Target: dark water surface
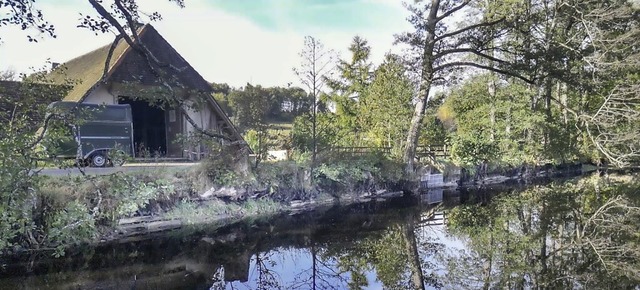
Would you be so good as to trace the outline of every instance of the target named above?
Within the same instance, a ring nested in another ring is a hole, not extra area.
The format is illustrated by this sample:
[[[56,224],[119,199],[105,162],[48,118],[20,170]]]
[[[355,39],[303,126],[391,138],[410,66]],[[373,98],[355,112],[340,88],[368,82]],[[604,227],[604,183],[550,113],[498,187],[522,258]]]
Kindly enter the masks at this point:
[[[524,189],[517,186],[456,191],[432,191],[417,197],[405,197],[359,204],[321,208],[314,211],[246,221],[220,228],[200,227],[168,234],[161,238],[124,244],[107,245],[68,253],[64,258],[56,259],[36,255],[6,262],[0,270],[0,289],[414,289],[424,287],[428,289],[533,289],[537,288],[558,289],[636,289],[638,257],[629,252],[613,252],[621,244],[631,247],[637,246],[637,239],[629,246],[627,238],[616,240],[600,225],[592,229],[587,218],[597,211],[600,191],[585,189],[575,190],[577,184],[591,181],[573,182],[572,188],[547,186]],[[603,233],[617,247],[610,251],[590,252],[590,244],[602,242]],[[629,267],[620,269],[607,265],[608,259]],[[583,241],[590,232],[593,238]]]

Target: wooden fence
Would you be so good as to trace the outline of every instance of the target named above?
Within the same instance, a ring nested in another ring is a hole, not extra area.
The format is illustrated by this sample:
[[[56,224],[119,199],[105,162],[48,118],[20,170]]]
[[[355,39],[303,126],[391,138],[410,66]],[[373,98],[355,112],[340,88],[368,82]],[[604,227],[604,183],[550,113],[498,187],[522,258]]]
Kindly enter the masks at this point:
[[[416,158],[420,159],[424,157],[431,158],[429,159],[434,160],[437,158],[448,158],[450,155],[450,147],[446,144],[430,144],[428,145],[418,146],[416,150]]]
[[[360,156],[378,152],[387,155],[391,154],[391,147],[376,147],[354,146],[348,147],[345,146],[341,147],[330,147],[321,151],[324,152],[336,153],[354,156]],[[431,144],[427,145],[418,146],[416,150],[416,158],[420,159],[426,157],[435,160],[435,158],[448,158],[450,153],[450,146],[446,144]]]
[[[369,147],[356,146],[352,147],[330,147],[321,151],[327,152],[343,154],[348,155],[358,156],[365,155],[373,153],[382,153],[387,155],[391,153],[391,147]]]

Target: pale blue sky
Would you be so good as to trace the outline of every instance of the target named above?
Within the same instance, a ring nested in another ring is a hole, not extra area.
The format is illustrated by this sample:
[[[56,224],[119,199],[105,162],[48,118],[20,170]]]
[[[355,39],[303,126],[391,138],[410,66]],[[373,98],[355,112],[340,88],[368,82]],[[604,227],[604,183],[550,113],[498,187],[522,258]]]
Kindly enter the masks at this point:
[[[348,0],[263,0],[243,1],[213,0],[209,3],[214,7],[233,14],[248,18],[253,22],[262,27],[275,30],[280,30],[292,28],[301,31],[311,28],[321,27],[328,30],[354,31],[378,28],[397,24],[397,19],[402,19],[404,14],[397,4],[392,1]]]
[[[400,0],[185,0],[187,8],[181,9],[165,0],[139,0],[143,10],[148,12],[159,11],[164,15],[164,21],[152,23],[157,29],[208,81],[228,83],[233,86],[241,86],[248,82],[270,86],[297,82],[291,68],[299,63],[298,54],[302,47],[304,35],[312,35],[321,40],[327,48],[334,49],[346,57],[346,50],[352,37],[358,35],[368,39],[372,47],[373,62],[380,62],[386,52],[392,49],[393,35],[410,28],[405,19],[406,14]],[[25,33],[16,28],[0,28],[3,40],[0,46],[0,70],[14,69],[25,73],[29,67],[43,67],[47,59],[56,62],[63,62],[106,44],[112,40],[112,35],[96,35],[86,30],[77,28],[79,13],[92,13],[90,5],[85,0],[38,0],[38,4],[49,21],[57,27],[58,39],[45,38],[36,44],[27,42]]]

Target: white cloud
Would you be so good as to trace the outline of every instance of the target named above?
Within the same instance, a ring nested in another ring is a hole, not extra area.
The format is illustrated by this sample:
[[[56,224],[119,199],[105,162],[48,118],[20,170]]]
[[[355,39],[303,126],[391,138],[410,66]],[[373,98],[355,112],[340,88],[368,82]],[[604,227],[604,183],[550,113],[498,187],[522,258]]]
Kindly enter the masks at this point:
[[[143,0],[140,7],[149,12],[148,6],[162,13],[164,20],[153,24],[156,28],[189,63],[209,81],[228,84],[238,87],[249,82],[266,86],[285,85],[290,82],[299,83],[291,69],[299,64],[298,54],[302,48],[304,34],[313,35],[322,41],[326,47],[339,51],[343,57],[348,57],[346,50],[353,36],[358,34],[367,39],[372,46],[374,62],[380,62],[384,54],[392,48],[393,32],[402,32],[405,20],[399,18],[397,27],[384,27],[362,31],[324,31],[320,29],[305,31],[286,29],[276,31],[260,27],[247,19],[217,10],[203,0],[189,0],[185,9],[180,9],[167,1]],[[78,11],[90,11],[90,7],[85,4],[73,5],[75,9],[47,4],[41,7],[48,20],[57,26],[58,39],[44,39],[35,44],[27,42],[25,33],[15,28],[3,28],[2,36],[3,42],[0,46],[0,71],[12,67],[24,73],[30,67],[42,67],[48,58],[55,62],[63,62],[111,42],[113,35],[96,35],[84,29],[76,28],[79,16]],[[283,27],[292,27],[296,23],[284,23]],[[370,0],[390,2],[393,0]]]

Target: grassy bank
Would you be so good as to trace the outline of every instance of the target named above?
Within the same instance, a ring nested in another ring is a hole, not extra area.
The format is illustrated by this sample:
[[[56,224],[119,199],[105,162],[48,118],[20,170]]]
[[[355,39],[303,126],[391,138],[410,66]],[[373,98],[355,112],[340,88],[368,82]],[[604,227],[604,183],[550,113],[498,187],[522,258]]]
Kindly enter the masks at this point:
[[[401,164],[378,155],[373,154],[366,156],[351,157],[337,155],[324,157],[312,168],[308,156],[302,155],[288,161],[262,163],[249,172],[239,173],[225,159],[211,159],[189,168],[167,168],[97,176],[54,177],[40,176],[31,177],[28,193],[20,204],[22,208],[8,211],[10,220],[5,216],[0,227],[0,254],[6,254],[37,250],[51,251],[55,255],[63,255],[65,249],[78,244],[94,242],[112,237],[119,221],[126,218],[145,216],[161,216],[172,219],[179,219],[186,224],[202,223],[223,218],[235,220],[253,216],[274,214],[302,204],[326,203],[332,201],[351,200],[359,194],[401,189],[403,176]]]

